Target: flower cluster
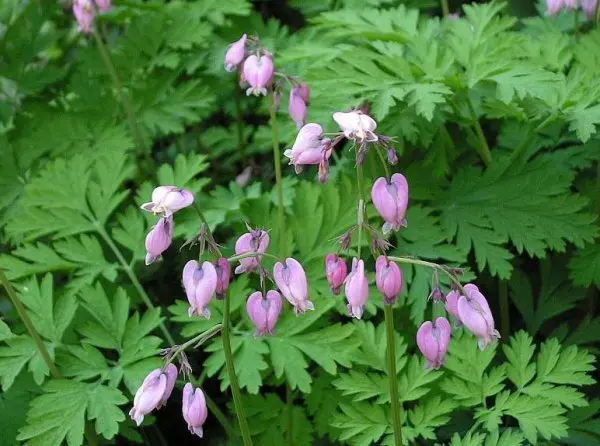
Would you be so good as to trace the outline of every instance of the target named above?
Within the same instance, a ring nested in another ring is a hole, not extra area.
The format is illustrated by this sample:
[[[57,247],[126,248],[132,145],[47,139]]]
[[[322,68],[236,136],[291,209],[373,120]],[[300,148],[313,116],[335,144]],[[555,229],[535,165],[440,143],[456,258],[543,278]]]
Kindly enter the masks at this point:
[[[300,129],[306,122],[310,97],[310,89],[308,85],[295,78],[276,71],[272,53],[261,45],[258,38],[244,34],[240,39],[230,45],[225,55],[224,64],[225,71],[231,72],[240,69],[240,85],[246,89],[246,95],[265,96],[270,92],[274,92],[274,103],[280,96],[281,86],[275,80],[276,75],[285,80],[291,85],[289,99],[289,115]]]
[[[161,186],[154,189],[152,195],[152,201],[142,205],[141,209],[156,215],[161,215],[160,219],[147,235],[145,242],[146,251],[147,251],[145,262],[147,266],[161,258],[162,253],[168,249],[172,242],[174,226],[173,214],[179,210],[189,206],[194,202],[194,197],[191,191],[173,186]]]
[[[594,18],[596,15],[598,4],[598,0],[546,0],[547,7],[549,15],[554,15],[558,13],[562,10],[575,10],[581,8],[584,12],[589,18]]]
[[[112,6],[111,0],[73,0],[73,12],[79,26],[79,30],[85,33],[89,33],[93,31],[94,20],[98,10],[104,12],[110,10]]]
[[[170,362],[166,367],[154,370],[147,375],[134,397],[134,404],[129,413],[130,417],[135,421],[138,426],[143,422],[145,416],[155,410],[165,406],[175,386],[178,372],[177,367]],[[202,427],[208,415],[208,411],[203,391],[199,388],[194,389],[192,383],[186,383],[183,392],[183,398],[182,413],[190,431],[200,437],[204,436]]]

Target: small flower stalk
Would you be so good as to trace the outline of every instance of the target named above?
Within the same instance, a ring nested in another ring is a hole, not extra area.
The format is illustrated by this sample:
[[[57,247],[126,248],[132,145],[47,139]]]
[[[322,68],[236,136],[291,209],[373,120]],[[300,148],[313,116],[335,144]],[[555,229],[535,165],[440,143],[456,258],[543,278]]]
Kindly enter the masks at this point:
[[[384,295],[385,303],[390,305],[396,302],[403,286],[403,276],[402,271],[396,263],[387,259],[387,257],[382,255],[377,258],[376,265],[376,284],[379,291]]]
[[[284,263],[278,262],[274,265],[273,276],[276,284],[283,295],[294,308],[295,313],[298,315],[305,313],[306,311],[315,309],[313,302],[309,300],[308,291],[308,284],[305,272],[301,264],[296,260],[292,258],[287,258]]]
[[[327,279],[332,291],[337,296],[340,292],[341,287],[346,279],[347,275],[347,267],[346,263],[342,258],[335,254],[331,253],[327,255],[325,260],[326,274]]]
[[[199,388],[194,389],[193,385],[189,382],[184,386],[183,395],[182,413],[184,419],[187,423],[190,433],[194,434],[201,438],[203,437],[203,427],[208,415],[207,405],[203,391]]]
[[[368,280],[365,273],[364,262],[365,261],[354,258],[352,262],[352,269],[345,282],[345,293],[348,303],[349,314],[354,318],[361,319],[364,311],[364,307],[368,299],[369,290],[368,287]]]
[[[173,390],[177,376],[177,367],[170,363],[165,369],[156,369],[149,373],[136,393],[134,399],[134,405],[129,414],[132,420],[134,420],[138,427],[143,421],[145,416],[154,410],[160,408],[165,405]]]
[[[235,274],[239,274],[247,272],[251,272],[256,270],[260,264],[262,256],[258,254],[265,253],[269,245],[270,239],[268,233],[262,230],[256,229],[244,234],[236,240],[235,249],[235,254],[240,255],[248,253],[258,253],[254,256],[245,258],[239,260],[240,264],[235,269]]]
[[[246,307],[247,313],[256,328],[256,336],[264,336],[273,333],[282,309],[282,299],[280,293],[274,290],[269,290],[265,296],[259,291],[252,293],[248,298]]]
[[[94,28],[94,21],[96,14],[96,9],[92,0],[73,0],[73,13],[78,24],[79,31],[88,34],[92,32]]]
[[[174,226],[173,216],[162,217],[159,221],[150,231],[147,235],[145,241],[145,245],[147,253],[145,257],[145,264],[149,265],[160,259],[163,253],[168,249],[172,242]]]
[[[446,355],[449,347],[452,329],[447,319],[443,317],[438,317],[435,322],[427,321],[422,324],[417,333],[417,345],[422,354],[426,357],[427,361],[426,368],[438,369],[444,364]]]
[[[499,332],[495,329],[494,319],[486,299],[476,286],[472,284],[468,284],[464,286],[465,295],[458,298],[457,310],[459,318],[463,325],[471,331],[475,335],[479,337],[479,347],[482,351],[489,345],[494,343],[500,336]]]
[[[379,214],[385,221],[382,229],[385,235],[392,231],[397,231],[402,227],[407,225],[405,217],[408,205],[409,189],[407,179],[401,174],[397,173],[392,175],[389,181],[383,177],[378,178],[373,185],[371,192],[371,196],[373,203]]]
[[[189,316],[197,315],[209,319],[211,314],[208,307],[217,289],[218,277],[216,270],[213,264],[206,261],[201,265],[195,260],[188,261],[183,270],[182,282],[190,305]]]

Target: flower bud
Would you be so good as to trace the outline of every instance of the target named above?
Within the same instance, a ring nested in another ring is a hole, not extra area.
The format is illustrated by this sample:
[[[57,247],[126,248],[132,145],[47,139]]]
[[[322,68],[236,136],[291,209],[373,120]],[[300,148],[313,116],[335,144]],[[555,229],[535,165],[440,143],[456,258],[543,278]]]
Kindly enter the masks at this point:
[[[444,300],[444,296],[442,291],[439,286],[435,286],[432,291],[429,297],[434,303],[438,303],[443,301]]]
[[[91,0],[74,0],[73,5],[73,12],[76,19],[78,23],[80,32],[89,33],[93,30],[93,25],[96,14],[96,10]]]
[[[241,38],[230,46],[226,53],[225,58],[224,66],[226,71],[231,72],[235,70],[243,61],[245,57],[245,47],[247,38],[247,34],[243,34]]]
[[[266,55],[258,56],[252,53],[245,61],[243,65],[243,75],[245,80],[250,86],[245,93],[248,95],[253,94],[256,96],[263,95],[267,95],[267,89],[272,83],[274,72],[274,65],[271,55]]]
[[[318,171],[319,179],[320,183],[326,183],[328,179],[329,169],[329,161],[327,159],[320,161]]]
[[[407,210],[409,190],[407,180],[402,174],[397,173],[392,175],[391,180],[388,182],[386,178],[382,177],[378,178],[373,185],[371,193],[372,201],[378,212],[385,221],[383,228],[384,235],[393,230],[398,231],[402,226],[406,226],[405,214]]]
[[[215,293],[218,279],[216,270],[212,263],[206,261],[200,266],[199,262],[190,259],[186,264],[183,270],[182,281],[190,305],[189,316],[196,315],[205,317],[206,319],[210,319],[210,310],[207,308]]]
[[[147,253],[145,259],[145,264],[150,265],[160,258],[163,252],[167,250],[171,243],[173,235],[174,223],[172,216],[167,217],[162,217],[154,227],[148,233],[145,240],[145,245]]]
[[[549,16],[550,15],[554,15],[558,13],[565,5],[565,0],[546,0],[547,7]]]
[[[387,154],[388,162],[392,165],[396,165],[398,162],[399,161],[397,153],[395,148],[391,147],[389,149],[388,147]]]
[[[202,427],[208,416],[208,411],[203,391],[199,388],[194,389],[192,383],[186,383],[183,392],[183,396],[182,413],[185,421],[187,422],[189,431],[201,438],[203,437],[203,429]]]
[[[173,214],[179,210],[189,206],[194,202],[194,196],[192,192],[186,189],[180,188],[176,186],[159,186],[152,191],[152,201],[145,203],[141,206],[141,209],[156,214],[162,213],[167,217]]]
[[[256,336],[263,336],[272,333],[279,318],[282,307],[282,301],[280,293],[274,290],[269,290],[265,299],[260,291],[254,292],[249,296],[246,307],[248,315],[256,327]]]
[[[106,11],[110,10],[112,6],[111,1],[112,0],[95,0],[95,2],[100,11],[106,12]]]
[[[230,282],[231,270],[230,264],[226,258],[221,257],[216,261],[215,268],[217,275],[217,279],[216,292],[217,298],[224,299],[225,294],[229,287]]]
[[[295,86],[297,95],[304,101],[306,105],[309,105],[310,101],[310,97],[311,93],[308,84],[305,83],[301,83]]]
[[[361,319],[368,296],[368,280],[365,273],[363,260],[359,260],[355,257],[352,262],[352,269],[345,281],[345,294],[348,301],[348,309],[351,316],[358,319]]]
[[[290,159],[289,164],[295,166],[296,173],[300,173],[305,165],[317,165],[329,159],[332,150],[331,141],[327,138],[323,138],[323,131],[321,125],[314,123],[310,123],[305,125],[301,128],[291,149],[285,150],[284,155]]]
[[[589,19],[593,19],[596,15],[597,8],[598,4],[598,0],[581,0],[581,7],[582,9]]]
[[[402,271],[396,263],[387,259],[387,257],[382,255],[377,258],[376,265],[376,284],[379,291],[384,295],[386,304],[393,304],[397,299],[402,289],[403,283],[403,276]]]
[[[260,253],[264,253],[268,248],[270,240],[268,233],[261,230],[255,230],[244,234],[236,240],[235,249],[235,254],[238,255],[255,252]],[[235,272],[237,274],[254,271],[258,266],[263,256],[257,255],[258,256],[244,258],[239,260],[240,264],[236,267]]]
[[[330,253],[326,257],[325,263],[326,265],[326,274],[328,282],[329,283],[334,294],[338,295],[343,284],[347,276],[347,266],[345,261],[340,257],[335,254]]]
[[[359,111],[353,111],[347,113],[339,112],[333,113],[333,118],[339,126],[346,138],[359,141],[357,142],[374,142],[378,140],[377,136],[374,132],[378,124],[369,116]]]
[[[441,365],[445,362],[445,358],[448,350],[452,330],[450,324],[447,319],[443,317],[438,317],[435,322],[427,321],[423,323],[417,332],[417,344],[421,352],[428,360],[425,368],[439,369]]]
[[[458,326],[462,325],[458,312],[458,301],[460,297],[460,293],[456,290],[452,290],[445,296],[445,307],[447,312],[455,317],[456,321],[456,325]]]
[[[308,112],[308,107],[302,96],[303,93],[300,86],[293,86],[290,92],[289,105],[288,110],[289,114],[292,119],[296,124],[299,129],[305,125]]]
[[[173,389],[177,374],[177,370],[175,366],[170,364],[165,372],[163,369],[156,369],[149,373],[137,391],[134,397],[134,404],[129,413],[130,417],[135,421],[138,426],[143,422],[144,416],[165,404]]]
[[[278,261],[274,266],[273,273],[275,282],[283,295],[294,307],[296,314],[301,314],[309,310],[314,310],[314,306],[308,297],[308,284],[305,272],[301,264],[296,260],[292,258],[285,259],[285,265]]]
[[[487,301],[476,286],[472,284],[468,284],[464,286],[465,296],[460,296],[457,307],[459,318],[462,323],[474,334],[479,337],[479,347],[482,351],[488,345],[494,342],[501,336],[495,328],[493,317]]]

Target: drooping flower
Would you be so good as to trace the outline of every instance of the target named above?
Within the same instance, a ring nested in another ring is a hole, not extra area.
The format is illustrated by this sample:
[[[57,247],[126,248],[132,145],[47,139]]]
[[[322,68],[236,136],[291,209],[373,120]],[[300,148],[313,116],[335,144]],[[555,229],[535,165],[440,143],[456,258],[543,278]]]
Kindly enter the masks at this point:
[[[134,397],[134,404],[129,413],[130,417],[135,421],[138,426],[143,422],[144,416],[156,409],[164,406],[173,389],[177,374],[177,370],[175,366],[170,363],[166,371],[162,369],[156,369],[149,373],[137,391]]]
[[[93,4],[92,0],[74,0],[73,5],[73,12],[79,26],[79,30],[85,33],[90,33],[93,29],[94,19],[96,15],[96,9]]]
[[[443,317],[438,317],[435,322],[427,321],[422,324],[417,333],[417,344],[421,352],[428,360],[425,368],[439,369],[444,362],[449,346],[452,330],[450,324],[447,319]]]
[[[307,102],[304,98],[310,95],[307,84],[302,84],[293,86],[290,91],[289,104],[289,109],[288,107],[289,115],[296,124],[298,128],[302,128],[306,124],[306,120],[308,112],[308,106]]]
[[[348,309],[351,316],[358,319],[361,319],[368,296],[368,280],[365,273],[363,261],[353,257],[352,265],[352,269],[345,282],[345,294],[348,301]]]
[[[296,314],[301,314],[309,310],[314,310],[314,304],[309,300],[308,293],[308,284],[305,272],[301,264],[296,260],[292,258],[286,258],[285,265],[279,261],[274,265],[273,274],[275,282],[283,295],[294,307]]]
[[[192,192],[186,189],[180,188],[176,186],[159,186],[152,191],[152,201],[145,203],[141,206],[141,209],[156,214],[162,214],[167,217],[173,214],[179,210],[189,206],[194,202],[194,196]]]
[[[183,392],[183,397],[182,412],[184,419],[187,423],[189,431],[201,438],[203,437],[203,425],[207,419],[208,413],[205,397],[203,391],[199,388],[194,389],[192,383],[186,383]]]
[[[587,17],[591,19],[595,17],[598,5],[598,0],[581,0],[581,7],[587,16]]]
[[[166,251],[171,244],[173,236],[174,221],[172,216],[162,217],[154,227],[148,233],[145,240],[145,245],[147,253],[145,259],[145,264],[149,265],[159,259],[164,251]]]
[[[403,276],[402,271],[398,265],[394,262],[389,260],[387,257],[382,255],[376,261],[376,284],[378,289],[384,296],[386,304],[393,304],[397,299],[402,289],[403,283]]]
[[[250,86],[245,93],[248,95],[253,94],[256,96],[263,95],[267,95],[268,91],[267,89],[272,83],[274,72],[274,66],[272,56],[268,54],[259,56],[252,54],[245,59],[243,66],[243,78]]]
[[[564,4],[566,8],[571,9],[577,9],[579,5],[579,0],[564,0]]]
[[[329,138],[323,138],[323,128],[318,124],[314,123],[310,123],[305,125],[301,128],[291,149],[285,150],[284,155],[290,159],[289,165],[294,165],[297,174],[303,171],[303,165],[317,165],[329,159],[332,149]]]
[[[479,337],[479,347],[482,351],[488,345],[496,341],[500,336],[499,332],[495,329],[494,319],[486,299],[476,286],[472,284],[468,284],[464,286],[465,295],[460,297],[457,305],[457,309],[460,321],[474,334]]]
[[[268,233],[262,230],[253,230],[250,232],[244,234],[237,239],[235,246],[235,254],[238,255],[255,252],[259,253],[263,253],[267,250],[270,240]],[[263,256],[258,255],[256,256],[244,258],[239,260],[240,264],[236,267],[235,272],[237,274],[254,271],[258,266]]]
[[[98,6],[99,10],[105,12],[111,9],[112,5],[111,0],[95,0],[96,5]]]
[[[372,201],[378,212],[385,221],[383,228],[384,235],[393,230],[396,231],[406,224],[405,216],[408,205],[409,187],[406,179],[402,174],[396,173],[392,175],[390,182],[384,177],[378,178],[373,185],[371,193]]]
[[[445,307],[447,312],[455,317],[456,321],[456,325],[458,326],[462,325],[459,315],[458,310],[458,301],[460,297],[459,291],[455,290],[450,290],[445,297]]]
[[[558,13],[565,5],[563,0],[546,0],[547,8],[549,16],[550,15],[554,15]]]
[[[279,318],[282,307],[282,299],[280,293],[274,290],[269,290],[265,298],[260,291],[253,292],[248,298],[246,307],[248,315],[256,327],[256,336],[262,336],[272,333]]]
[[[224,67],[226,71],[231,72],[235,70],[244,60],[245,56],[245,47],[247,39],[247,35],[243,34],[241,38],[237,41],[231,44],[225,55]]]
[[[355,140],[359,142],[374,142],[378,140],[378,136],[374,132],[377,126],[376,121],[368,115],[358,111],[346,112],[348,113],[340,112],[333,113],[333,118],[340,127],[345,136],[349,139]]]
[[[199,261],[191,260],[186,263],[183,270],[182,281],[190,305],[189,314],[191,316],[195,314],[209,319],[211,314],[208,306],[215,293],[218,279],[216,270],[214,266],[211,262],[206,261],[200,266]]]
[[[217,275],[217,279],[216,292],[217,298],[224,299],[225,294],[229,287],[230,282],[231,270],[231,266],[226,258],[221,257],[217,260],[215,264],[215,268]]]
[[[342,258],[335,254],[331,253],[326,256],[325,262],[326,268],[326,274],[328,282],[334,294],[339,294],[341,286],[342,286],[347,276],[347,267],[346,262]]]

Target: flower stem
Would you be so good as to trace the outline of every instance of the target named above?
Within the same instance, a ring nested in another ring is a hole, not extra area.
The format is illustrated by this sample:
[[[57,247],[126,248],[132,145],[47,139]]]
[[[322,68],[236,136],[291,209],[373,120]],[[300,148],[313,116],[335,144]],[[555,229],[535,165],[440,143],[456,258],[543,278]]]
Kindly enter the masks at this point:
[[[284,258],[286,250],[286,238],[285,217],[285,213],[283,197],[282,171],[281,164],[281,156],[279,146],[279,132],[276,117],[276,112],[274,104],[272,103],[270,115],[272,134],[273,153],[278,201],[279,236],[279,256]]]
[[[236,124],[237,138],[238,148],[241,158],[242,164],[246,164],[246,146],[244,138],[244,123],[241,105],[241,90],[239,87],[237,78],[234,79],[235,87],[235,98],[236,120]]]
[[[449,15],[450,12],[449,7],[448,0],[440,0],[443,14],[445,17]]]
[[[385,172],[386,178],[389,180],[391,177],[387,162],[382,152],[384,150],[380,147],[378,145],[375,149],[382,164]]]
[[[127,262],[122,254],[102,225],[98,222],[96,222],[96,229],[99,234],[116,256],[124,271],[129,278],[141,298],[149,309],[154,309],[155,307],[151,300],[136,276],[131,267]],[[174,340],[163,321],[159,326],[165,338],[170,345],[174,345],[175,344]]]
[[[125,112],[131,130],[135,138],[138,151],[147,153],[139,126],[135,117],[133,105],[131,99],[125,90],[113,63],[109,52],[100,35],[96,29],[93,33],[102,59],[112,80],[114,87],[117,92],[119,100]]]
[[[473,105],[471,99],[467,97],[467,105],[472,118],[472,124],[475,130],[478,139],[480,144],[476,145],[476,149],[487,168],[492,164],[492,156],[486,139],[477,115]]]
[[[189,346],[196,344],[193,348],[198,348],[202,344],[218,333],[223,327],[223,324],[218,324],[189,340],[183,344],[176,346],[173,353],[165,362],[165,366],[170,363],[174,361],[178,355],[185,351]]]
[[[389,384],[392,409],[392,417],[394,433],[394,444],[397,446],[402,446],[402,428],[401,413],[402,409],[398,391],[396,364],[395,339],[394,318],[392,305],[384,305],[385,322],[386,326],[387,348],[387,360]]]
[[[223,325],[223,331],[222,335],[226,366],[229,378],[237,417],[244,444],[246,446],[252,446],[252,442],[243,404],[241,398],[241,394],[234,365],[230,336],[231,325],[230,316],[230,297],[228,292],[224,300]]]
[[[407,257],[402,257],[388,256],[388,259],[399,263],[412,264],[417,265],[424,266],[441,271],[448,276],[453,283],[457,286],[463,295],[466,295],[463,287],[459,280],[445,268],[441,265],[435,263]]]
[[[357,248],[358,258],[359,260],[361,257],[362,241],[362,237],[364,222],[365,195],[364,188],[364,177],[363,168],[362,164],[356,164],[357,178],[357,184],[359,199],[357,215],[358,237],[358,244]]]
[[[54,363],[44,343],[28,315],[25,307],[18,297],[14,288],[6,276],[3,269],[0,267],[0,280],[19,316],[21,320],[24,324],[29,334],[33,339],[39,352],[54,378],[61,378],[61,374]]]

